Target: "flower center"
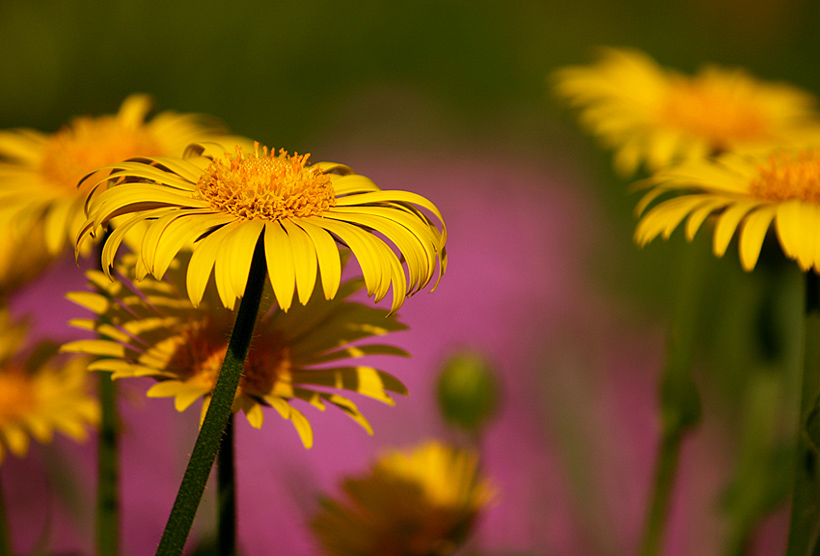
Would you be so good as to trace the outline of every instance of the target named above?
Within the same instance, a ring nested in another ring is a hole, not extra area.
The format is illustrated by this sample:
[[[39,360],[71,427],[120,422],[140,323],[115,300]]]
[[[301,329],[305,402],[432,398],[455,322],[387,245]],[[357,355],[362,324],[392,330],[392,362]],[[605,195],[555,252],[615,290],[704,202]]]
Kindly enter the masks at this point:
[[[661,121],[671,128],[685,131],[708,140],[712,147],[717,150],[726,150],[739,141],[763,140],[770,136],[767,118],[752,94],[744,89],[703,77],[687,80],[681,79],[675,80],[669,90],[660,112]]]
[[[110,115],[94,119],[89,117],[79,118],[52,136],[44,148],[40,169],[46,180],[58,187],[70,190],[75,190],[79,181],[95,169],[137,156],[155,156],[165,154],[160,144],[146,128],[126,126]],[[90,179],[85,182],[89,187],[104,177],[100,175],[99,179]]]
[[[0,425],[17,421],[22,417],[31,412],[36,402],[35,392],[31,381],[22,370],[10,369],[0,374]]]
[[[771,155],[766,163],[757,166],[757,175],[750,184],[750,193],[754,196],[762,199],[779,202],[792,199],[797,199],[815,204],[820,204],[820,149],[795,153],[780,153]]]
[[[198,181],[196,189],[200,197],[208,201],[213,209],[235,215],[248,220],[255,218],[274,221],[284,218],[318,216],[336,203],[331,177],[308,165],[309,154],[300,156],[296,154],[290,156],[282,149],[277,157],[265,147],[260,157],[258,145],[255,154],[245,157],[238,147],[235,159],[228,156],[213,161]]]
[[[227,350],[230,333],[230,327],[216,325],[211,318],[198,321],[192,321],[179,332],[177,338],[177,347],[168,365],[168,370],[187,380],[196,380],[212,391],[220,373]],[[274,331],[265,335],[265,341],[251,343],[242,374],[239,389],[243,394],[260,397],[271,392],[278,380],[289,380],[291,366],[290,349],[280,333]]]

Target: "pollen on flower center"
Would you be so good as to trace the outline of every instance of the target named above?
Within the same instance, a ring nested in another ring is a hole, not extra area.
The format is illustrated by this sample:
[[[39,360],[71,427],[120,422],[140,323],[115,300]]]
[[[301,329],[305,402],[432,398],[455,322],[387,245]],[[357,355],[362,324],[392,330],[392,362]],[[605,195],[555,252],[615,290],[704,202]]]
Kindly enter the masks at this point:
[[[689,131],[694,135],[707,138],[713,146],[719,149],[724,148],[739,140],[744,141],[766,139],[770,133],[766,118],[753,98],[741,91],[711,83],[705,79],[696,79],[690,82],[680,79],[673,82],[661,107],[659,117],[662,123],[677,130]]]
[[[766,164],[759,165],[757,169],[757,175],[750,185],[750,193],[759,198],[778,202],[793,199],[797,199],[815,204],[820,204],[820,150],[814,150],[797,153],[779,153],[770,156]]]
[[[175,349],[167,368],[187,380],[194,380],[209,390],[213,390],[222,367],[227,350],[230,333],[230,327],[220,325],[209,319],[190,322],[184,326],[174,338]],[[278,380],[289,380],[291,367],[290,348],[279,333],[274,333],[267,336],[264,342],[252,342],[248,354],[243,370],[239,388],[244,394],[252,396],[261,396],[270,392]]]
[[[330,176],[308,165],[309,155],[290,155],[282,149],[277,157],[265,148],[260,156],[258,146],[254,155],[244,156],[238,148],[235,159],[229,156],[213,161],[198,181],[196,190],[201,198],[207,200],[213,209],[248,219],[278,220],[284,218],[320,215],[330,207],[335,205],[335,196]]]
[[[31,380],[26,377],[23,371],[14,371],[12,372],[4,372],[0,377],[0,424],[5,423],[13,422],[17,420],[23,415],[28,414],[30,409],[36,402]]]
[[[79,181],[98,168],[137,156],[155,156],[163,153],[163,148],[146,128],[127,127],[120,123],[113,117],[87,118],[78,119],[52,136],[44,147],[40,167],[41,174],[48,182],[71,191],[76,190]],[[90,179],[84,183],[92,185],[96,180]]]

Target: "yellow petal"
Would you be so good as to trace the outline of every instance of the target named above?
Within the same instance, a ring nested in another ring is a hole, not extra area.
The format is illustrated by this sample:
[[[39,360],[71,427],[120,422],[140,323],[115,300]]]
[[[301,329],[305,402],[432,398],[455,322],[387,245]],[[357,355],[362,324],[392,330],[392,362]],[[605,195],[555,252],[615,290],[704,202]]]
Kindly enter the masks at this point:
[[[287,235],[278,222],[265,224],[265,253],[267,262],[268,272],[279,307],[285,312],[291,307],[296,280],[292,247]]]

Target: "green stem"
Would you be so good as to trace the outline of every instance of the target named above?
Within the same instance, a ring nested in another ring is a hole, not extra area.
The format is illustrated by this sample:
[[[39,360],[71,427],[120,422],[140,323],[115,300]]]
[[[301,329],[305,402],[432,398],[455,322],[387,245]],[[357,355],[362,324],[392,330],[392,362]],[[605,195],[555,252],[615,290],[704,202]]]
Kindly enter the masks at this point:
[[[700,420],[700,401],[691,373],[701,287],[703,283],[702,268],[703,253],[694,246],[685,250],[677,290],[678,299],[672,317],[673,323],[668,337],[666,359],[660,382],[661,435],[655,465],[653,487],[642,538],[640,556],[655,556],[660,554],[673,490],[678,467],[681,444],[687,433],[696,427]]]
[[[2,481],[0,481],[0,556],[13,556],[13,553],[11,545],[11,538],[8,523],[2,486]]]
[[[97,472],[96,540],[97,544],[97,556],[119,556],[119,536],[120,530],[118,441],[119,421],[116,394],[116,386],[111,377],[113,373],[100,371],[98,375],[98,393],[101,410],[101,415],[98,439]],[[101,249],[111,233],[107,227],[102,241],[98,245],[97,260],[101,260]]]
[[[98,390],[101,407],[101,419],[98,440],[97,516],[96,523],[97,556],[117,556],[119,552],[119,511],[118,488],[119,481],[118,466],[118,417],[116,401],[116,386],[109,372],[99,372]]]
[[[234,430],[233,416],[230,416],[219,447],[217,469],[218,499],[217,508],[218,554],[226,556],[233,556],[237,555],[236,540],[236,494],[235,483]]]
[[[216,383],[209,406],[204,419],[167,524],[156,553],[157,556],[178,556],[182,553],[220,444],[228,420],[248,350],[258,311],[266,275],[266,265],[261,235],[255,249],[248,279],[221,371]]]
[[[818,553],[818,535],[820,535],[820,422],[818,418],[820,386],[820,281],[817,274],[811,270],[806,273],[806,293],[803,368],[800,414],[797,431],[797,445],[790,527],[787,552],[787,556],[809,556]]]

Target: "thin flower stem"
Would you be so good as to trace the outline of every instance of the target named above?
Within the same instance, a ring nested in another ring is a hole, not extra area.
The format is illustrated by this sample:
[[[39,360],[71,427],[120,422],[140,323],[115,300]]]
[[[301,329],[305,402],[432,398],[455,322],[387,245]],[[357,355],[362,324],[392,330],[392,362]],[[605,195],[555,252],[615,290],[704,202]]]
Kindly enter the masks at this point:
[[[99,372],[98,391],[101,407],[101,416],[98,444],[97,516],[96,525],[97,556],[117,556],[119,552],[119,507],[118,488],[119,484],[118,455],[118,425],[119,419],[117,410],[116,387],[110,372]]]
[[[204,419],[156,555],[161,556],[178,556],[182,553],[220,444],[228,420],[248,350],[258,311],[266,275],[266,264],[261,236],[255,249],[245,292],[242,298],[221,371],[216,383],[210,403]]]
[[[97,470],[97,487],[96,530],[97,556],[118,556],[120,525],[118,440],[119,418],[117,407],[116,388],[111,372],[99,371],[98,376],[98,393],[101,411],[98,439]],[[101,247],[110,236],[110,228],[107,228],[102,240],[98,245],[97,260],[101,260]]]
[[[226,556],[233,556],[237,555],[236,538],[236,504],[234,438],[234,422],[232,414],[229,418],[218,452],[217,473],[218,496],[217,509],[217,538],[218,554]]]
[[[806,281],[803,369],[800,416],[797,430],[795,463],[790,527],[787,552],[787,556],[807,556],[817,553],[820,530],[820,422],[818,418],[820,387],[820,280],[815,272],[811,270],[805,273]]]
[[[685,250],[677,290],[678,299],[672,317],[672,326],[668,337],[666,359],[660,383],[661,436],[655,465],[653,486],[640,549],[640,556],[656,556],[660,554],[678,467],[681,444],[684,438],[700,422],[700,403],[697,390],[691,375],[692,361],[703,278],[703,253],[694,245]]]
[[[6,511],[4,495],[2,485],[2,481],[0,481],[0,556],[13,556],[13,553],[10,533]]]

